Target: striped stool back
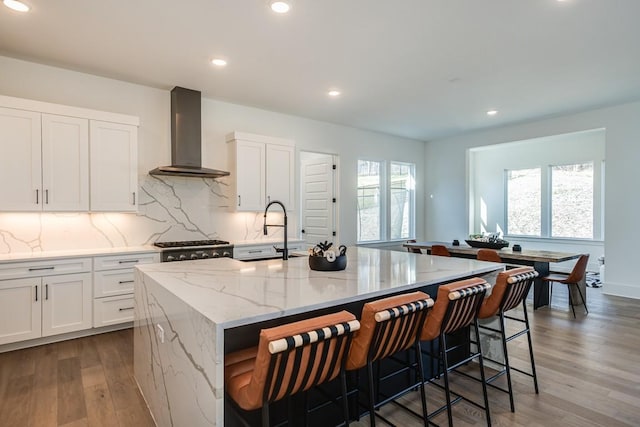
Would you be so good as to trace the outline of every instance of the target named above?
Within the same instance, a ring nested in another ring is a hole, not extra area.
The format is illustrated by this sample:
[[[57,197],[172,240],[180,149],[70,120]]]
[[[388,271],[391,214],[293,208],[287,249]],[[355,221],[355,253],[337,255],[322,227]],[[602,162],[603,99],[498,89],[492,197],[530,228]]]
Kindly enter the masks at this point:
[[[492,286],[484,280],[479,278],[474,278],[456,282],[451,284],[440,286],[438,292],[438,297],[432,310],[428,317],[420,339],[424,341],[429,341],[438,337],[442,334],[449,334],[471,325],[475,320],[486,292]]]
[[[346,386],[344,382],[344,367],[353,335],[361,327],[354,315],[346,311],[321,316],[268,329],[261,330],[258,346],[225,355],[225,387],[228,394],[239,407],[247,411],[262,408],[262,425],[269,425],[269,404],[297,393],[306,391],[312,387],[332,380],[341,375],[343,394],[343,412],[347,423],[348,413],[346,398]]]

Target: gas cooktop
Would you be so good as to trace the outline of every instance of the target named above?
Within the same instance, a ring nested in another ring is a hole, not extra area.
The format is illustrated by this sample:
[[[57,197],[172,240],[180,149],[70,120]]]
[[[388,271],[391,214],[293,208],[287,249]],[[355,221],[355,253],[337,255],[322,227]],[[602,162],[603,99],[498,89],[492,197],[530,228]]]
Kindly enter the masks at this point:
[[[194,240],[192,241],[184,241],[162,242],[157,242],[153,244],[156,246],[162,248],[173,248],[188,247],[205,246],[209,246],[228,245],[229,243],[228,241],[218,240]]]

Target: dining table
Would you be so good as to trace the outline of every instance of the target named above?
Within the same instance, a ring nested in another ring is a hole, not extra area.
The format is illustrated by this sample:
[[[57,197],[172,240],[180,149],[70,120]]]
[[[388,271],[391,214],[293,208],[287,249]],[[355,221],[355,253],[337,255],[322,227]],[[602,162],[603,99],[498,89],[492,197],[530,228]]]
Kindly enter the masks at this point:
[[[577,259],[583,254],[541,250],[527,249],[523,248],[517,252],[511,247],[496,249],[504,264],[512,264],[526,266],[531,266],[538,272],[538,276],[534,282],[533,291],[533,300],[534,310],[549,304],[549,283],[541,279],[550,274],[550,263],[557,263]],[[479,248],[469,246],[465,244],[454,245],[454,243],[433,241],[425,241],[423,242],[407,242],[402,245],[407,248],[417,248],[422,250],[426,250],[429,255],[432,245],[442,245],[446,247],[452,256],[464,258],[476,258]],[[577,285],[581,287],[582,293],[586,300],[586,286],[583,279],[583,282]],[[573,298],[574,304],[581,305],[581,300],[577,298]]]

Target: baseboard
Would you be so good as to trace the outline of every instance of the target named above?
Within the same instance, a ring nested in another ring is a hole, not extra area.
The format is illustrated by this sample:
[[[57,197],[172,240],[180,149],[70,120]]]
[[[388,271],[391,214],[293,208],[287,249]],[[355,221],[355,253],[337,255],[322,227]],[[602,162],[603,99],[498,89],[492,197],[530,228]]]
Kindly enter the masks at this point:
[[[603,294],[631,298],[636,299],[640,299],[640,286],[636,285],[623,284],[619,283],[613,283],[605,280],[602,289]]]
[[[118,330],[130,328],[133,326],[133,322],[127,322],[121,324],[89,329],[63,334],[56,335],[29,340],[0,345],[0,353],[42,345],[57,342],[78,338],[110,332]]]

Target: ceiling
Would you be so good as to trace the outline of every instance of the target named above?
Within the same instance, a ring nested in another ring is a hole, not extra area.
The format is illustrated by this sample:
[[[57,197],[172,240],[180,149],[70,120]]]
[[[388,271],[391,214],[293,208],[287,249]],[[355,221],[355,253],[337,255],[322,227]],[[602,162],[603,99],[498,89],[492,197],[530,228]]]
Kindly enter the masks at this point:
[[[107,0],[22,0],[33,8],[23,15],[0,5],[0,54],[165,89],[181,86],[202,91],[204,97],[422,140],[430,140],[464,132],[640,99],[640,0],[436,0],[296,0],[288,15],[277,15],[269,9],[267,0]],[[216,56],[229,60],[222,70],[209,63]],[[327,90],[336,88],[343,94],[336,98],[327,97]],[[486,110],[497,109],[499,114],[489,117]]]

